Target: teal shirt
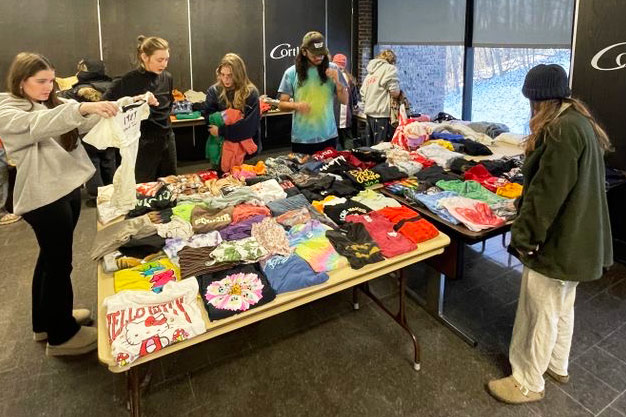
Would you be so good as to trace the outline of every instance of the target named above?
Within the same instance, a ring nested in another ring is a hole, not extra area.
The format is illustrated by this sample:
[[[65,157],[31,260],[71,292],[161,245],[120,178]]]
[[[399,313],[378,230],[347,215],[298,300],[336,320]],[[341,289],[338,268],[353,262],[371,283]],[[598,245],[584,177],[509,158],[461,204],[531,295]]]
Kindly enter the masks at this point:
[[[308,76],[305,82],[299,85],[295,65],[286,69],[277,92],[293,97],[296,102],[308,102],[312,109],[307,115],[295,111],[292,121],[292,142],[309,144],[318,143],[337,137],[337,131],[333,108],[334,98],[336,91],[336,86],[330,78],[322,85],[316,67],[310,67],[307,72]],[[338,69],[332,62],[329,68]]]

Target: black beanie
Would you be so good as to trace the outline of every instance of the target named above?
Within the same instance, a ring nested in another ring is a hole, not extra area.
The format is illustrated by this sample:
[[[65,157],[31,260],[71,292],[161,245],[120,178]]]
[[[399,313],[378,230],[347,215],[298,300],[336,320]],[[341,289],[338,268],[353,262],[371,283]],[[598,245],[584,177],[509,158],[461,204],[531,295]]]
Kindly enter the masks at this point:
[[[522,90],[524,96],[530,100],[535,101],[539,101],[553,99],[560,99],[568,97],[572,94],[568,84],[568,77],[563,67],[555,64],[541,64],[534,67],[527,73]]]

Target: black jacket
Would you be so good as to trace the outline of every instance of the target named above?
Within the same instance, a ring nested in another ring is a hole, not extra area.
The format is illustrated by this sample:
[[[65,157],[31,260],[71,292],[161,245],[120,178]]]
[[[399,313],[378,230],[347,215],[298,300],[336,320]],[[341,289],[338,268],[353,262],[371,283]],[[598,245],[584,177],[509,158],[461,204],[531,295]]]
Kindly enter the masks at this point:
[[[239,142],[245,139],[252,138],[257,145],[259,149],[257,153],[261,151],[260,134],[260,112],[259,95],[257,90],[253,89],[246,101],[243,119],[231,125],[220,127],[219,134],[226,140],[233,142]],[[204,114],[205,119],[208,120],[208,116],[216,112],[220,112],[227,109],[227,105],[219,99],[219,91],[216,83],[207,90]]]
[[[159,102],[159,106],[150,106],[150,115],[148,119],[142,122],[142,129],[146,128],[171,129],[170,115],[173,102],[172,89],[173,91],[173,78],[169,72],[164,71],[160,74],[153,73],[142,69],[136,69],[129,72],[122,77],[114,81],[112,85],[106,92],[103,97],[104,100],[115,100],[127,96],[134,96],[146,93],[148,91],[152,92]]]

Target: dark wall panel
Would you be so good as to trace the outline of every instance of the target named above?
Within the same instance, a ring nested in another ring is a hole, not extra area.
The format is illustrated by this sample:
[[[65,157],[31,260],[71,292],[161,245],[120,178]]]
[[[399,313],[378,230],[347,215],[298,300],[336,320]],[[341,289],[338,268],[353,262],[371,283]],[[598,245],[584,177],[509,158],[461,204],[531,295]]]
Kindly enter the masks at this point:
[[[325,0],[309,0],[305,1],[283,0],[266,0],[266,66],[267,94],[272,97],[276,96],[279,84],[285,69],[294,64],[296,50],[300,45],[303,37],[308,31],[315,30],[323,33],[325,29]]]
[[[187,0],[136,0],[130,1],[108,0],[100,0],[104,59],[110,75],[121,75],[134,68],[136,59],[137,35],[158,36],[168,40],[170,47],[170,60],[168,68],[174,79],[174,86],[183,91],[191,87],[190,79]]]
[[[209,2],[205,0],[191,0],[190,4],[191,14],[191,39],[193,66],[194,89],[198,91],[204,91],[215,82],[215,70],[224,53],[233,52],[241,56],[246,64],[249,77],[261,92],[263,91],[263,14],[262,0],[213,0]]]
[[[352,55],[351,50],[352,42],[351,37],[352,15],[352,0],[335,0],[333,1],[328,1],[328,32],[326,35],[328,40],[328,44],[331,54],[342,53],[348,57],[348,69],[352,68]]]
[[[593,113],[605,128],[616,149],[615,153],[609,154],[608,161],[615,168],[626,169],[626,120],[623,115],[626,104],[626,67],[623,56],[626,52],[626,27],[623,22],[626,11],[626,3],[622,0],[580,0],[579,6],[576,39],[574,46],[574,58],[572,76],[572,84],[573,96],[581,99],[589,105]]]
[[[56,67],[58,76],[67,76],[75,74],[77,62],[83,57],[99,57],[99,48],[97,10],[97,0],[59,0],[53,1],[31,0],[9,1],[0,1],[0,37],[2,44],[0,51],[0,75],[1,91],[5,91],[6,85],[5,80],[11,61],[18,52],[25,51],[30,51],[42,53],[49,58]]]

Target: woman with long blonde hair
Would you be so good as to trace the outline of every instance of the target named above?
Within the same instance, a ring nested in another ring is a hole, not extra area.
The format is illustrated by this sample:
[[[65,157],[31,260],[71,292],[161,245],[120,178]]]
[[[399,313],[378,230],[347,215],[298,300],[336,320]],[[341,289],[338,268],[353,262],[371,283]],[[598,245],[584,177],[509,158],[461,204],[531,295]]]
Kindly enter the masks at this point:
[[[244,61],[240,56],[234,53],[227,53],[221,60],[216,70],[216,83],[209,87],[205,104],[205,116],[210,134],[215,137],[221,136],[225,142],[238,143],[251,138],[256,145],[258,153],[261,149],[260,136],[260,111],[259,94],[257,88],[249,79]],[[232,124],[219,126],[208,122],[210,115],[228,109],[239,110],[242,114],[242,119]]]
[[[541,64],[531,69],[524,80],[523,93],[531,102],[532,117],[530,121],[531,133],[526,142],[526,160],[523,168],[524,189],[519,206],[519,213],[511,228],[512,236],[509,251],[520,259],[524,266],[520,294],[509,354],[512,376],[489,382],[488,389],[493,396],[503,402],[517,404],[541,400],[544,396],[544,372],[558,383],[568,383],[568,364],[574,325],[574,304],[577,283],[601,278],[604,269],[612,264],[612,242],[605,188],[604,152],[611,148],[608,137],[581,101],[571,97],[565,70],[561,66]]]

